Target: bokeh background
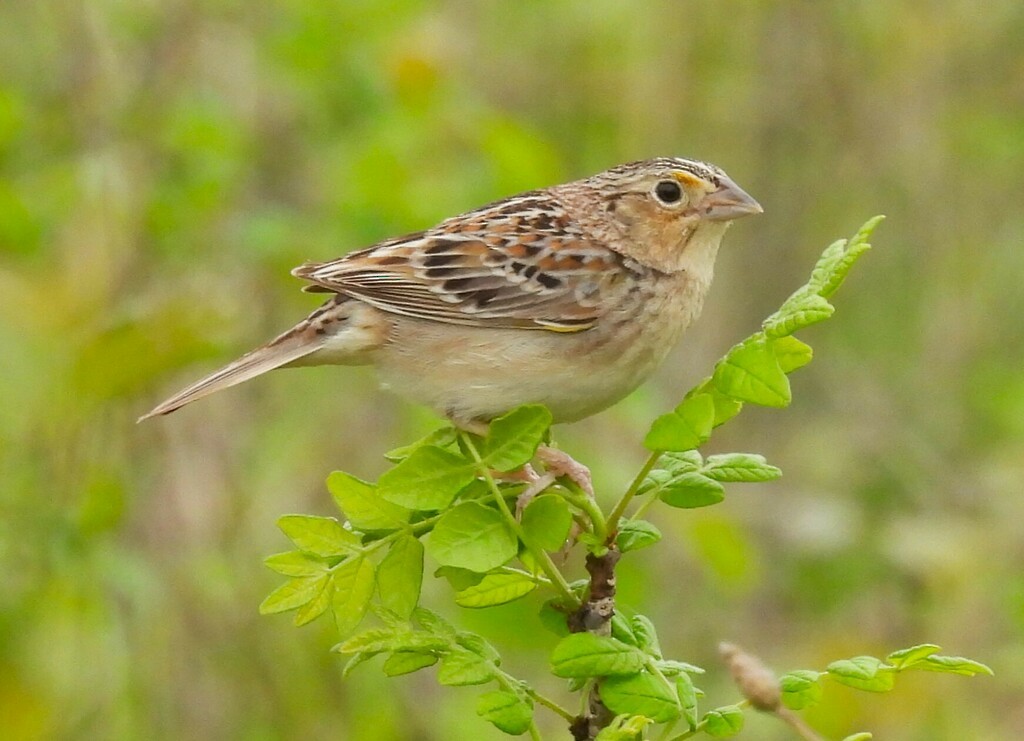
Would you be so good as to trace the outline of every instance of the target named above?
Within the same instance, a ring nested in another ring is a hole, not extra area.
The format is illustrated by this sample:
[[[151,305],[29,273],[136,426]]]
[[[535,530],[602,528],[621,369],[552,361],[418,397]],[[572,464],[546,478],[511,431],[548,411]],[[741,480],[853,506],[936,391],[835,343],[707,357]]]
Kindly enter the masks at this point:
[[[389,681],[372,665],[343,682],[326,619],[297,632],[286,618],[260,618],[255,608],[278,580],[260,559],[288,547],[273,521],[287,512],[332,513],[322,479],[335,467],[372,479],[385,468],[381,453],[432,428],[435,418],[377,390],[370,370],[329,368],[278,373],[139,427],[134,419],[174,389],[289,326],[317,304],[287,272],[303,260],[330,258],[522,189],[580,177],[624,161],[669,153],[718,162],[765,205],[765,215],[739,222],[728,235],[705,314],[654,380],[611,411],[557,432],[560,442],[593,467],[601,498],[611,501],[643,459],[640,441],[648,425],[802,281],[822,247],[877,213],[888,214],[869,253],[837,297],[837,317],[804,333],[818,359],[793,377],[795,403],[786,411],[750,409],[718,433],[708,450],[762,452],[786,472],[779,483],[733,487],[724,505],[700,511],[654,510],[666,541],[625,561],[620,578],[623,601],[657,619],[667,653],[708,667],[708,707],[736,699],[714,650],[721,638],[740,642],[778,670],[821,667],[834,659],[929,641],[991,664],[996,678],[905,675],[887,697],[832,687],[808,720],[830,739],[868,728],[884,739],[1024,738],[1024,5],[1018,0],[915,2],[492,2],[448,1],[36,0],[0,3],[0,735],[14,739],[483,739],[501,736],[473,715],[476,689],[438,689],[430,672]],[[534,601],[482,613],[451,608],[447,584],[431,582],[426,603],[480,631],[518,630],[500,642],[509,669],[559,696],[561,684],[543,674],[552,639],[536,622]],[[750,718],[742,739],[790,739],[771,718]],[[563,738],[560,724],[538,711],[546,737]]]

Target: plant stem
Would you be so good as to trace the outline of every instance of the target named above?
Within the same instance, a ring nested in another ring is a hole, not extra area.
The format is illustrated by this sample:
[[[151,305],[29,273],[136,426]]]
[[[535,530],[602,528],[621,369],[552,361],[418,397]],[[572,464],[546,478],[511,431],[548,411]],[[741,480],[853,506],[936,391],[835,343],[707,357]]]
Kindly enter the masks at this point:
[[[642,516],[658,498],[658,491],[655,490],[644,499],[630,518],[632,520],[642,517]]]
[[[495,673],[496,680],[503,689],[516,694],[522,692],[539,704],[548,708],[568,722],[572,722],[575,718],[570,711],[562,707],[554,701],[544,696],[528,685],[505,672],[492,662],[492,667]]]
[[[466,433],[460,433],[463,442],[475,461],[477,469],[487,483],[500,510],[519,540],[524,544],[551,582],[556,591],[560,592],[566,606],[570,611],[578,609],[581,603],[578,597],[573,594],[572,590],[564,576],[554,563],[546,551],[534,547],[526,540],[523,528],[509,508],[489,469],[484,463],[471,438]]]
[[[590,521],[593,528],[593,533],[595,537],[603,541],[607,538],[608,532],[607,522],[602,511],[594,499],[581,490],[579,486],[570,482],[569,490],[573,496],[571,502],[585,512]]]
[[[607,537],[612,539],[616,533],[619,521],[622,517],[626,508],[639,489],[647,475],[654,468],[662,454],[660,451],[655,451],[648,458],[620,500],[617,502],[606,521]]]
[[[441,515],[436,515],[390,533],[364,546],[359,547],[353,554],[354,556],[363,557],[405,535],[416,535],[420,532],[428,530],[441,519]],[[348,561],[353,556],[346,556],[343,560],[328,570],[334,571]]]
[[[572,722],[575,718],[572,713],[562,707],[552,700],[542,695],[532,688],[523,687],[527,694],[537,703],[546,707],[554,712],[568,722]]]

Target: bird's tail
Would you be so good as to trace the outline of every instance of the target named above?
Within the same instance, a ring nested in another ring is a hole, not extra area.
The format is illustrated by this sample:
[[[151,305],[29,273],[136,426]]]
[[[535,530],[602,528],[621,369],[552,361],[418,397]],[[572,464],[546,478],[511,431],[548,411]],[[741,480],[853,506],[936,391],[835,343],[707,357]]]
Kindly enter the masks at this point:
[[[291,365],[312,365],[325,364],[358,365],[372,362],[372,355],[388,337],[391,325],[381,312],[368,305],[337,294],[322,305],[296,326],[265,345],[254,350],[181,391],[139,418],[140,422],[151,417],[168,414],[196,400],[218,391],[238,384],[274,369]]]
[[[192,402],[216,392],[244,382],[266,372],[294,362],[318,350],[323,344],[323,338],[309,331],[306,321],[267,344],[256,349],[196,382],[159,404],[152,410],[139,418],[139,422],[156,416],[168,414]]]

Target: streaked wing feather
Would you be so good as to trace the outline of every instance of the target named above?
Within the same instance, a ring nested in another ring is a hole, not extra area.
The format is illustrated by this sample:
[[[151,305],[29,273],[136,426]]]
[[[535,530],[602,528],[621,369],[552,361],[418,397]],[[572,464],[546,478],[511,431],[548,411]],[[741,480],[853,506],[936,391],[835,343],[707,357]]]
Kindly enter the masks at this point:
[[[577,332],[591,327],[608,303],[608,293],[622,290],[622,273],[639,269],[603,244],[587,239],[554,199],[533,191],[448,220],[431,230],[388,241],[329,262],[305,264],[292,273],[312,283],[306,290],[335,292],[348,295],[392,313],[443,322],[477,326],[530,328]]]

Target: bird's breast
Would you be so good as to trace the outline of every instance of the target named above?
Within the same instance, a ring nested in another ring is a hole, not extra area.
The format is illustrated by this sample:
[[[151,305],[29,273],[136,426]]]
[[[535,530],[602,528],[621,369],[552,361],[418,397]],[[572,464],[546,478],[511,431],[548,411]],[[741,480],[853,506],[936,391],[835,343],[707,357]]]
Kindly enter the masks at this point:
[[[623,295],[590,330],[574,333],[465,326],[394,316],[390,339],[374,358],[383,384],[392,390],[456,420],[490,419],[524,403],[543,403],[551,409],[556,421],[574,421],[604,409],[634,390],[659,365],[700,310],[706,288],[682,276],[669,276],[670,280],[650,282]]]

